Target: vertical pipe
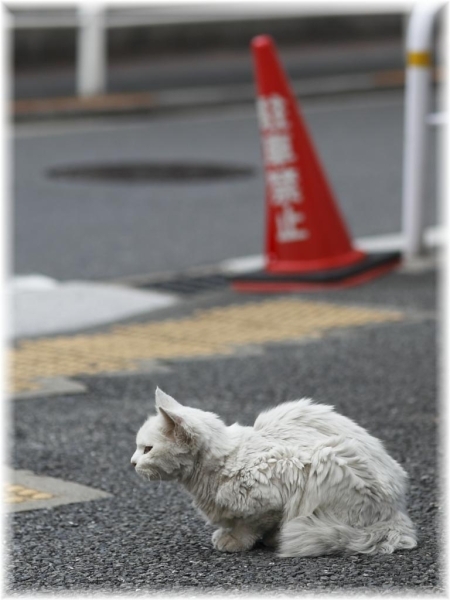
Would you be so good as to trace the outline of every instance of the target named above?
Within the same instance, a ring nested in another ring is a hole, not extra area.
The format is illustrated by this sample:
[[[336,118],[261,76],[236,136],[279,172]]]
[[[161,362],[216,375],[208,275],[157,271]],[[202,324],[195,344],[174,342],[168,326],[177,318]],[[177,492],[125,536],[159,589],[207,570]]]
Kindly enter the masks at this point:
[[[104,93],[106,86],[106,36],[104,18],[104,7],[95,2],[81,4],[79,8],[79,25],[77,43],[77,71],[76,82],[78,95],[86,97]]]
[[[405,240],[405,246],[404,251],[406,259],[412,259],[420,255],[423,249],[423,210],[425,190],[425,179],[427,148],[427,128],[426,119],[429,108],[431,92],[432,46],[433,25],[438,12],[446,2],[442,0],[436,1],[427,0],[416,5],[411,14],[408,26],[406,47],[407,53],[407,61],[405,91],[405,121],[404,144],[403,183],[403,232]]]
[[[411,259],[419,255],[423,249],[423,210],[425,187],[427,132],[426,118],[429,108],[430,71],[429,67],[418,67],[409,65],[406,74],[405,130],[404,137],[403,203],[403,228],[405,240],[405,258]]]

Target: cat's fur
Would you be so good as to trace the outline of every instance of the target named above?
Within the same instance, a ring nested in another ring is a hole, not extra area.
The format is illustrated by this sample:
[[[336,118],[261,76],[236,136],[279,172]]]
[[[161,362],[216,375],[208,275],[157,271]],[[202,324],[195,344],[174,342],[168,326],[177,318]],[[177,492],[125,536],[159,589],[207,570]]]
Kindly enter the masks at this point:
[[[284,403],[258,416],[253,427],[244,427],[237,424],[227,427],[215,414],[184,406],[157,388],[156,393],[157,415],[149,417],[137,434],[137,448],[131,460],[138,474],[149,480],[178,480],[190,492],[197,507],[217,529],[212,537],[213,544],[218,550],[231,552],[249,550],[258,540],[277,548],[281,556],[314,556],[336,552],[387,553],[416,546],[415,530],[406,512],[405,493],[407,476],[401,466],[389,456],[379,441],[349,419],[334,412],[332,407],[313,403],[308,399]]]

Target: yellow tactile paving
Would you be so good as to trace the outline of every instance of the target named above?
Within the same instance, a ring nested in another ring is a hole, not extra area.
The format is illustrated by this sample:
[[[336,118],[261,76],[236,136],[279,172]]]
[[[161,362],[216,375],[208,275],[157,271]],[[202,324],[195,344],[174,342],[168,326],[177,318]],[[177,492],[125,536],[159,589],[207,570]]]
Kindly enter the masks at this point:
[[[196,311],[191,317],[128,325],[114,326],[108,332],[85,335],[63,336],[45,339],[22,341],[12,353],[12,389],[17,392],[39,388],[39,379],[138,370],[141,360],[170,359],[232,354],[238,348],[242,346],[278,342],[319,335],[333,329],[402,320],[404,316],[400,311],[382,310],[361,306],[345,306],[321,302],[313,302],[296,299],[277,299]]]
[[[28,488],[20,485],[5,484],[5,502],[8,504],[14,504],[23,502],[27,501],[42,500],[46,500],[54,497],[52,494],[33,489]]]

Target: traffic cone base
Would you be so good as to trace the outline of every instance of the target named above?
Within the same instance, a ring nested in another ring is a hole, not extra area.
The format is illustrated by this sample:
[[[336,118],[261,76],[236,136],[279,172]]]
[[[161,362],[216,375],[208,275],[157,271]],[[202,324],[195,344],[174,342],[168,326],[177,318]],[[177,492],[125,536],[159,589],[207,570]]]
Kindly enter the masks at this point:
[[[336,269],[318,271],[306,273],[270,273],[266,271],[260,271],[234,277],[232,283],[233,290],[244,292],[275,292],[308,291],[346,288],[367,282],[388,272],[397,267],[401,260],[401,254],[397,252],[378,254],[366,254],[363,260],[350,266],[346,266]]]
[[[306,273],[321,270],[321,271],[343,267],[352,265],[357,263],[364,259],[367,255],[363,252],[358,250],[353,249],[346,253],[325,259],[289,260],[279,261],[277,257],[273,259],[269,256],[266,261],[266,271],[273,273]]]

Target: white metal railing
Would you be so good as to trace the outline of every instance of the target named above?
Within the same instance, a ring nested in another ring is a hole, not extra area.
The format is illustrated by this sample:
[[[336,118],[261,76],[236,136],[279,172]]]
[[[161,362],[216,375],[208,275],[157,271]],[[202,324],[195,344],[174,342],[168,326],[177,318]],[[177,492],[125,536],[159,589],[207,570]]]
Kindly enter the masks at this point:
[[[407,60],[405,90],[405,115],[402,212],[403,211],[404,256],[408,260],[418,257],[423,249],[425,182],[427,151],[427,130],[431,120],[429,114],[432,88],[431,77],[433,66],[432,57],[434,25],[441,9],[448,3],[444,0],[425,0],[416,4],[411,13],[408,26],[406,44]]]
[[[77,52],[76,71],[77,91],[79,96],[91,96],[105,92],[106,88],[107,58],[107,46],[105,22],[105,11],[103,6],[97,3],[93,2],[80,5],[79,11],[79,27],[77,41]]]
[[[192,22],[211,22],[265,18],[283,18],[291,16],[309,17],[316,16],[324,16],[408,13],[414,4],[414,0],[349,0],[340,2],[321,0],[300,1],[296,0],[280,0],[276,2],[272,0],[228,0],[221,2],[214,0],[151,0],[147,2],[125,4],[123,1],[108,0],[107,5],[105,24],[107,28],[153,25],[181,24]],[[78,26],[78,14],[76,9],[53,6],[43,3],[43,8],[34,8],[32,4],[23,6],[13,4],[10,8],[13,19],[11,26],[15,29],[47,28],[72,28]],[[83,0],[85,4],[95,4],[98,0]],[[77,1],[74,5],[81,6],[83,2]]]
[[[68,9],[36,10],[21,10],[18,6],[13,11],[12,25],[13,29],[44,28],[78,28],[76,73],[77,77],[76,89],[79,96],[92,96],[106,91],[107,55],[107,30],[116,27],[155,26],[162,25],[272,18],[276,19],[291,16],[311,17],[316,16],[361,15],[402,13],[407,15],[415,0],[378,0],[374,1],[348,0],[341,2],[320,1],[300,2],[296,0],[283,0],[276,2],[272,0],[229,0],[222,2],[207,0],[154,0],[143,6],[128,6],[113,0],[108,0],[108,8],[94,0],[78,4],[78,11]]]

